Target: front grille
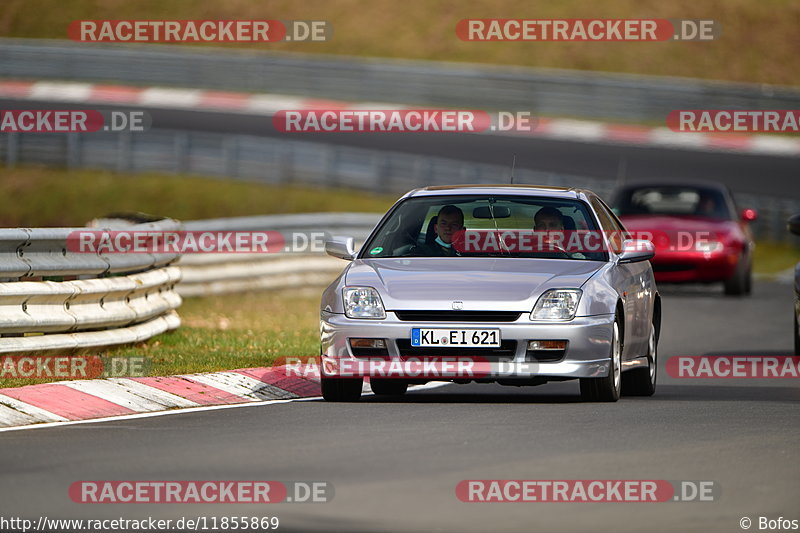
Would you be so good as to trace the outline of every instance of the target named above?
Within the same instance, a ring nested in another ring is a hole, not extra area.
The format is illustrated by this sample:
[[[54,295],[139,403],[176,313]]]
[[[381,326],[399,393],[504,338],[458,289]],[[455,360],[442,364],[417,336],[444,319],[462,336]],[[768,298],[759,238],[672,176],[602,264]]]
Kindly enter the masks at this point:
[[[521,316],[521,312],[507,311],[428,311],[404,310],[402,311],[394,311],[399,320],[403,321],[420,322],[485,322],[489,323],[496,322],[514,322]]]
[[[503,340],[499,348],[462,348],[458,347],[434,348],[412,347],[410,339],[397,339],[396,343],[401,357],[415,357],[419,358],[432,357],[468,357],[472,356],[477,357],[484,358],[488,360],[496,360],[501,358],[508,359],[513,358],[516,352],[517,344],[517,340]]]

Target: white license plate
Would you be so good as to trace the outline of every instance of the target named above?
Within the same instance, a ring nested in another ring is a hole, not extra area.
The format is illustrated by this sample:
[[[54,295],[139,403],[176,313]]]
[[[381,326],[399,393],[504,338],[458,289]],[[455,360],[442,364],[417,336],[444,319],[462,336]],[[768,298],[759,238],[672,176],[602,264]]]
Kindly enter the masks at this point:
[[[412,328],[411,343],[411,347],[479,347],[496,348],[501,346],[500,329],[448,329],[438,328],[434,329],[416,328]]]

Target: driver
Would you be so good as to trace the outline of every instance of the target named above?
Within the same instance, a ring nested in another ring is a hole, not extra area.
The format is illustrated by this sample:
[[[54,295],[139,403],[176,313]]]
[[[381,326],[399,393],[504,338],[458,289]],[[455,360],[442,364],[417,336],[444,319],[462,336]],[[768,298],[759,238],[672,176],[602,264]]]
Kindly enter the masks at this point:
[[[464,226],[464,218],[463,211],[459,208],[453,205],[446,205],[439,210],[434,230],[436,237],[433,242],[419,245],[412,250],[412,255],[435,257],[444,257],[457,256],[461,254],[453,247],[453,238],[457,232],[463,230]]]

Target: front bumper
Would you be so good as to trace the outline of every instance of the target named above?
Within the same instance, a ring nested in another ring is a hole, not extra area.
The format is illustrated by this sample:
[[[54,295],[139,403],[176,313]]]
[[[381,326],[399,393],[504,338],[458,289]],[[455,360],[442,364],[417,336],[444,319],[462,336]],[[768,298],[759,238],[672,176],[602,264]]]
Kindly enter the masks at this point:
[[[689,282],[715,282],[727,280],[734,275],[740,256],[738,251],[728,250],[720,252],[707,253],[699,252],[670,252],[657,250],[655,256],[651,261],[656,282],[674,283]]]
[[[537,377],[574,378],[605,377],[608,373],[614,314],[585,317],[577,317],[567,322],[530,322],[526,312],[518,321],[505,323],[469,322],[412,322],[399,320],[393,312],[388,311],[386,320],[351,319],[342,314],[323,313],[321,317],[321,355],[325,358],[355,361],[364,359],[354,355],[349,343],[349,338],[385,338],[389,359],[398,361],[404,358],[417,357],[423,359],[427,356],[425,348],[415,348],[410,351],[406,346],[404,340],[410,339],[412,328],[462,328],[475,329],[488,328],[499,329],[502,341],[515,341],[516,347],[503,358],[488,358],[489,373],[480,377],[487,379],[498,378],[533,378]],[[559,360],[544,362],[530,360],[527,349],[529,340],[567,340],[567,347]],[[459,349],[451,348],[453,357],[460,357]],[[470,348],[469,353],[475,356],[476,350]],[[402,354],[398,342],[403,345]]]

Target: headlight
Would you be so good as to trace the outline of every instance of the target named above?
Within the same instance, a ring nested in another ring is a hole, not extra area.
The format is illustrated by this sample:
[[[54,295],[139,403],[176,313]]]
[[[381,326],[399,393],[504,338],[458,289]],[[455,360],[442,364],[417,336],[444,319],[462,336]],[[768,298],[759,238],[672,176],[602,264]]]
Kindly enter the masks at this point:
[[[578,307],[582,291],[578,289],[552,289],[545,292],[537,301],[530,316],[531,320],[569,320],[574,317]]]
[[[382,319],[386,317],[385,310],[381,299],[378,293],[374,288],[368,287],[347,287],[343,289],[343,294],[345,313],[348,318],[361,318]]]
[[[695,249],[699,252],[710,253],[718,251],[723,249],[723,243],[716,241],[698,241],[695,245]]]

